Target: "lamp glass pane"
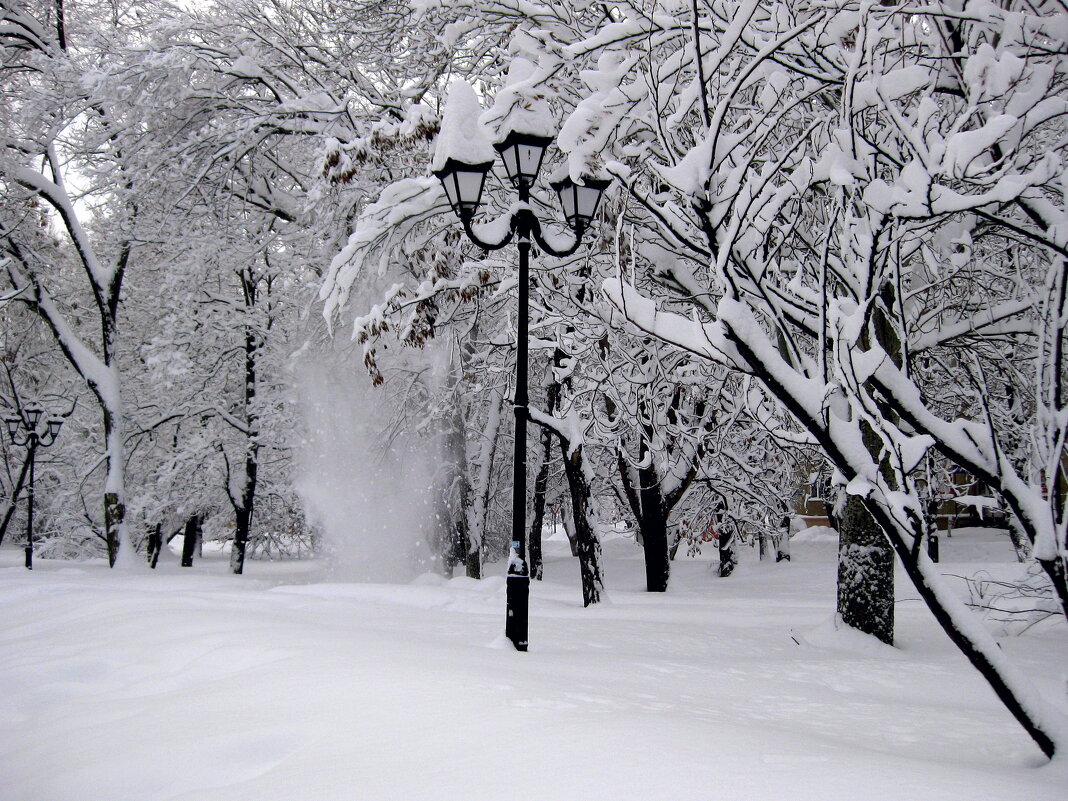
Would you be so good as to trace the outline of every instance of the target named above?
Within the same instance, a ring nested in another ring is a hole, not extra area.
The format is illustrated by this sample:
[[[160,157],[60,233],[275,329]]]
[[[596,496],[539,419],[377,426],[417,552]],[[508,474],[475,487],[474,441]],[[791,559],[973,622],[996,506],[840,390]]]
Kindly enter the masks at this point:
[[[38,408],[27,408],[25,411],[26,420],[30,429],[34,429],[36,428],[42,414],[42,410]]]
[[[452,172],[441,176],[441,184],[445,189],[445,198],[449,199],[449,205],[455,208],[457,203],[459,202],[459,198],[456,192],[456,173]]]
[[[559,186],[558,193],[564,217],[570,222],[573,222],[576,210],[574,186],[571,182],[567,182]]]
[[[507,176],[514,182],[518,180],[518,173],[517,152],[518,146],[513,145],[501,151],[501,155],[505,168]]]
[[[449,203],[455,210],[459,201],[456,183],[456,174],[454,172],[441,177],[441,181]]]
[[[544,153],[544,149],[538,146],[529,144],[522,144],[517,147],[519,154],[519,167],[520,173],[529,183],[533,184],[539,171],[542,158]]]
[[[463,206],[477,206],[480,200],[485,174],[481,172],[463,171],[457,171],[456,178],[458,187],[459,201]]]
[[[7,417],[4,421],[9,434],[14,437],[18,429],[20,421],[18,417]]]
[[[58,434],[63,423],[62,419],[53,418],[53,419],[48,420],[47,425],[48,432],[51,437],[55,438]]]
[[[588,186],[576,186],[576,192],[577,196],[576,201],[578,215],[587,220],[592,219],[597,209],[602,192],[600,188]]]

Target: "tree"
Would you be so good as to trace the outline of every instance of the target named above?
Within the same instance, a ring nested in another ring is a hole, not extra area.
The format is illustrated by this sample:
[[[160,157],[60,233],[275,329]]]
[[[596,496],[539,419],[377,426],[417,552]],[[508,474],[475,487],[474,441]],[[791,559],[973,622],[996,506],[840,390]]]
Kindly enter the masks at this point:
[[[920,546],[925,528],[913,473],[931,446],[998,489],[1020,517],[1056,587],[1063,564],[1063,501],[1042,498],[1040,486],[1003,458],[994,394],[983,394],[984,420],[945,419],[926,403],[911,362],[918,351],[963,335],[992,342],[1023,329],[1035,340],[1037,410],[1031,430],[1049,476],[1061,469],[1064,439],[1054,418],[1063,374],[1058,355],[1064,331],[1031,310],[1059,308],[1066,260],[1049,227],[1063,214],[1050,183],[1058,178],[1049,149],[1061,110],[1064,63],[1059,43],[1049,18],[1009,4],[979,15],[939,5],[918,16],[894,7],[762,7],[751,3],[734,10],[730,26],[723,6],[705,5],[689,32],[634,14],[571,49],[660,45],[677,60],[617,61],[621,69],[598,73],[598,90],[568,121],[580,129],[570,157],[588,158],[604,117],[625,103],[663,102],[676,118],[694,121],[685,137],[644,128],[649,118],[633,112],[610,132],[621,159],[612,170],[663,225],[664,236],[699,258],[667,268],[678,295],[639,289],[621,275],[603,288],[633,325],[688,350],[754,375],[818,443],[846,486],[879,525],[933,614],[1048,756],[1064,741],[1064,722],[1038,699],[947,589]],[[984,290],[946,304],[942,274],[964,232],[989,242],[1009,241],[1029,254],[1024,264],[977,265]],[[981,388],[991,368],[979,353],[966,370]],[[643,76],[646,65],[671,70],[672,85],[660,74]],[[926,341],[921,332],[937,317],[939,332]],[[648,190],[650,180],[666,187],[663,201]],[[1011,18],[1015,27],[1008,38],[997,32]],[[639,153],[653,169],[636,169]]]
[[[126,103],[125,95],[153,91],[153,77],[140,72],[128,83],[122,58],[143,33],[143,27],[116,11],[110,24],[103,24],[93,3],[83,6],[84,24],[98,29],[96,38],[73,42],[68,35],[71,11],[61,2],[32,9],[4,1],[0,8],[4,25],[0,32],[5,78],[11,102],[0,170],[6,198],[0,226],[8,280],[21,301],[34,310],[52,333],[60,349],[91,390],[102,415],[107,464],[103,496],[104,525],[110,564],[114,565],[129,542],[126,524],[126,414],[122,393],[120,304],[127,270],[143,256],[145,199],[164,188],[148,166],[160,155],[139,133],[152,125],[135,104]],[[65,239],[53,241],[19,211],[29,204],[45,207]],[[92,309],[95,333],[77,324],[69,310],[80,307]],[[70,185],[74,178],[88,187],[77,195]],[[86,208],[91,201],[98,203],[98,214],[90,218]],[[153,6],[153,16],[165,17],[165,5]],[[79,273],[78,287],[65,282]]]
[[[473,1],[449,5],[468,14],[466,31],[473,41],[504,19],[515,25],[510,48],[538,66],[526,83],[543,88],[565,111],[559,142],[573,175],[602,167],[619,179],[639,216],[663,244],[655,257],[631,251],[602,289],[631,326],[698,356],[753,376],[834,467],[840,484],[865,507],[940,623],[1048,756],[1066,736],[1064,720],[1042,702],[948,589],[922,549],[925,507],[917,493],[915,473],[932,447],[1003,495],[1062,599],[1067,516],[1061,493],[1042,494],[1042,475],[1053,484],[1064,468],[1063,380],[1065,250],[1055,234],[1064,214],[1060,181],[1066,57],[1054,3],[938,4],[919,10],[889,5],[697,2],[680,14],[660,14],[645,5],[577,10],[550,1],[533,6]],[[955,342],[989,344],[953,367],[980,391],[980,416],[945,415],[917,357]],[[1029,351],[1033,356],[1034,414],[1026,425],[1018,418],[1008,430],[992,382]],[[1007,445],[1018,440],[1023,425],[1037,446],[1027,464],[1005,457]],[[984,252],[1014,256],[990,262],[967,258],[979,241]],[[951,273],[964,257],[969,281],[961,283]]]

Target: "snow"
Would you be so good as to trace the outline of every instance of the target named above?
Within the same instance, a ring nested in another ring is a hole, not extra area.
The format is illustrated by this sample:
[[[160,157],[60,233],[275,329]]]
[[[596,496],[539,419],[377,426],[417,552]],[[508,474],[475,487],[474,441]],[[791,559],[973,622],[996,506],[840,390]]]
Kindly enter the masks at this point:
[[[534,65],[528,59],[516,58],[511,61],[505,85],[497,92],[492,107],[483,114],[482,121],[487,127],[498,132],[498,141],[503,140],[509,131],[519,133],[552,138],[556,135],[557,125],[550,108],[542,80],[544,76],[537,72]]]
[[[493,148],[488,130],[480,120],[482,107],[475,89],[466,81],[457,79],[450,84],[441,123],[441,127],[435,142],[431,169],[435,171],[443,169],[448,159],[474,165],[496,161],[496,152]]]
[[[157,570],[109,571],[104,564],[38,561],[32,574],[19,567],[19,549],[0,550],[0,676],[0,767],[5,801],[169,801],[332,799],[705,799],[713,787],[717,799],[1009,800],[1062,798],[1068,769],[1063,760],[1045,766],[1035,747],[943,635],[902,575],[898,582],[896,649],[837,626],[833,618],[836,542],[824,529],[796,535],[791,564],[758,563],[748,551],[731,579],[717,579],[708,556],[676,561],[668,594],[644,594],[641,549],[624,537],[608,534],[604,546],[611,605],[582,609],[577,566],[561,536],[547,540],[546,581],[532,585],[529,654],[502,647],[504,577],[447,580],[427,575],[407,584],[330,583],[321,563],[250,563],[244,577],[226,575],[224,553],[182,570],[173,554]],[[999,642],[1046,693],[1064,706],[1065,624],[1060,618]],[[1022,571],[1003,532],[965,528],[942,540],[943,573],[962,576],[980,568],[1003,577]]]

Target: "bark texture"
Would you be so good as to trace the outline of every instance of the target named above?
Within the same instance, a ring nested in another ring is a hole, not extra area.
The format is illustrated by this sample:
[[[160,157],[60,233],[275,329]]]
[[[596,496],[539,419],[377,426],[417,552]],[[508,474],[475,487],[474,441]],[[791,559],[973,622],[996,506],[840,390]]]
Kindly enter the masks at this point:
[[[839,542],[837,611],[843,622],[853,628],[876,637],[885,643],[892,644],[894,631],[894,554],[887,537],[858,496],[849,496],[840,518]]]

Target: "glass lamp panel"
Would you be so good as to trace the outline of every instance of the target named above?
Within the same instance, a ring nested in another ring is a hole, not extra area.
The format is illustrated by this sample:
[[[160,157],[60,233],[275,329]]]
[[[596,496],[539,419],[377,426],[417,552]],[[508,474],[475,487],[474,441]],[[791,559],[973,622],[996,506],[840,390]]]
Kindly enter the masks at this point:
[[[47,421],[47,429],[48,433],[53,439],[57,437],[63,423],[62,419],[57,418],[53,418]]]
[[[537,145],[529,144],[522,144],[518,146],[519,156],[519,172],[522,177],[527,183],[532,185],[536,180],[544,153],[544,148]]]
[[[569,181],[556,184],[557,191],[565,219],[572,225],[574,225],[576,212],[575,185]]]
[[[455,209],[458,208],[459,200],[459,194],[458,194],[456,173],[454,172],[440,177],[444,189],[450,206]]]
[[[28,426],[31,430],[36,428],[42,414],[42,410],[39,408],[34,407],[25,409],[25,414]]]
[[[603,191],[600,187],[581,185],[575,187],[576,199],[576,211],[578,215],[588,221],[592,219],[596,212]]]
[[[480,202],[486,175],[492,167],[492,162],[477,164],[470,164],[448,159],[444,168],[433,173],[441,182],[448,201],[453,210],[458,216],[462,216],[461,212],[474,212]]]
[[[457,170],[456,179],[460,206],[472,208],[476,208],[479,204],[485,177],[485,173],[480,171]]]
[[[551,137],[509,131],[503,140],[494,146],[502,157],[508,177],[515,185],[523,184],[528,187],[532,185],[538,174],[546,150],[552,141]]]
[[[6,417],[4,420],[8,433],[12,436],[16,434],[20,423],[20,419],[16,417]]]
[[[500,151],[507,175],[512,182],[517,182],[519,177],[517,152],[518,146],[513,145]]]

